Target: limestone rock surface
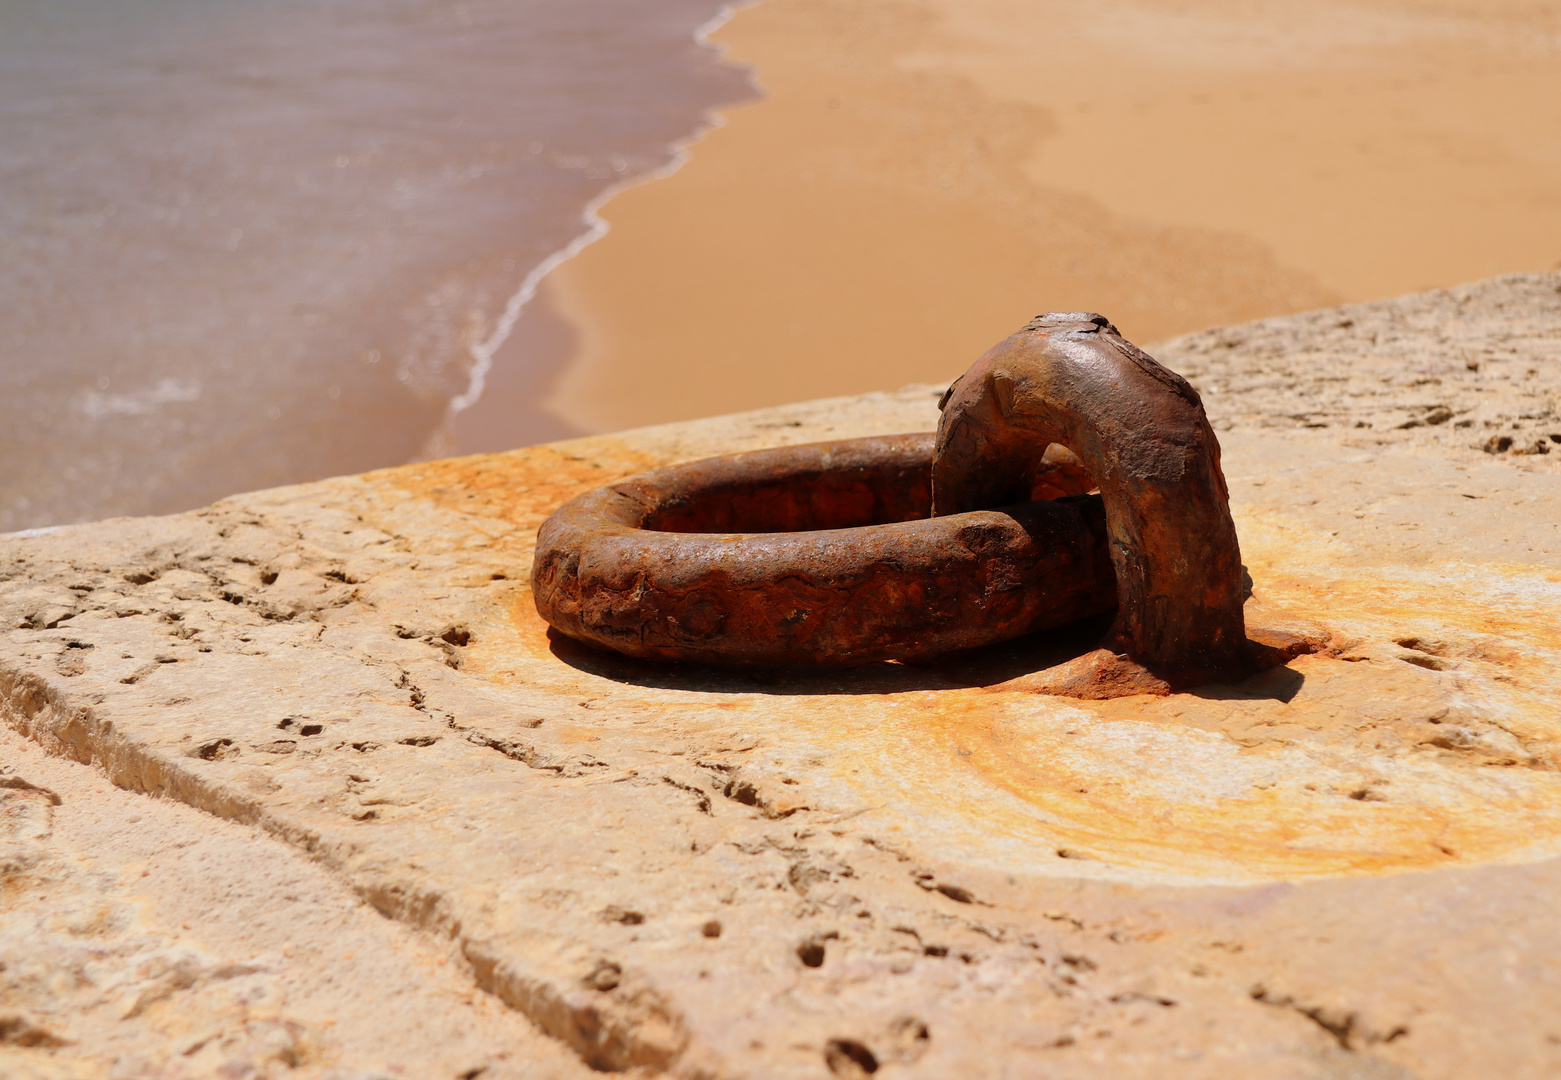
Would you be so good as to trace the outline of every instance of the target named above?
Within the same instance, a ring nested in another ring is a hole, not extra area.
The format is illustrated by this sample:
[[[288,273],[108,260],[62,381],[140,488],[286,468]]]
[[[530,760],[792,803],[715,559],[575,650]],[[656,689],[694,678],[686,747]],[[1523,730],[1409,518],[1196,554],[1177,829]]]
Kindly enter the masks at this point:
[[[1081,703],[1007,687],[1058,642],[1026,642],[925,666],[885,664],[845,672],[742,674],[632,662],[550,638],[525,588],[536,526],[570,495],[652,466],[740,449],[932,427],[939,387],[921,387],[401,468],[235,497],[198,512],[0,536],[0,709],[8,726],[1,773],[0,1076],[566,1076],[607,1069],[687,1077],[1549,1077],[1561,1070],[1561,481],[1554,453],[1514,453],[1552,436],[1561,381],[1561,276],[1533,275],[1183,338],[1154,351],[1201,387],[1220,435],[1258,623],[1320,627],[1331,647],[1241,684],[1164,697]],[[1514,441],[1487,454],[1488,430]]]

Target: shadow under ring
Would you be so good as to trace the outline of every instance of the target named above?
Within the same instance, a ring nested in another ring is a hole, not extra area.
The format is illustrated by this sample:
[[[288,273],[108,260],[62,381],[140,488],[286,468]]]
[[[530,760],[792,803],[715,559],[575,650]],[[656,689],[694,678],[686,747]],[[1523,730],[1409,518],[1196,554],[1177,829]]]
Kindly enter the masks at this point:
[[[1100,497],[1084,495],[930,518],[934,436],[918,434],[841,440],[722,456],[658,469],[583,493],[557,510],[540,529],[531,581],[537,610],[554,629],[578,641],[640,658],[722,664],[843,666],[887,660],[913,660],[990,644],[1111,611],[1117,594]]]

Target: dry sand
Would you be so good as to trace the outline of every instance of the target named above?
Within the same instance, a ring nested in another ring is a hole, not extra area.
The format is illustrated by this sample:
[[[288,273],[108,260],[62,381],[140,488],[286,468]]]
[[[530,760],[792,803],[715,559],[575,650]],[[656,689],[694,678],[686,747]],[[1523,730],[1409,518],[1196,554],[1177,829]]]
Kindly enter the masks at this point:
[[[1353,0],[1347,3],[1240,0],[773,0],[742,12],[716,36],[735,61],[754,65],[766,99],[730,110],[677,174],[622,193],[605,208],[612,233],[552,276],[540,299],[579,327],[579,345],[549,404],[568,423],[594,431],[950,377],[1039,309],[1099,309],[1141,343],[1200,328],[1559,264],[1561,235],[1561,6],[1547,0]]]

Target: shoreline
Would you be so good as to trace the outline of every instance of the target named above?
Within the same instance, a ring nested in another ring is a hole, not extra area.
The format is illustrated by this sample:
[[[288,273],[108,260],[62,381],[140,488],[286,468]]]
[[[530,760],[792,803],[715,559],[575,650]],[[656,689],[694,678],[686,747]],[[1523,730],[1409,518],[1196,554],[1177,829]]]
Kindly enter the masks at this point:
[[[1252,13],[1230,3],[1116,5],[1096,20],[1077,2],[1016,6],[1005,1],[891,0],[862,7],[835,0],[773,0],[741,12],[716,34],[733,62],[749,65],[764,98],[727,109],[675,177],[621,191],[601,209],[612,233],[557,269],[540,286],[547,303],[575,328],[577,348],[542,406],[576,430],[601,431],[947,378],[1038,310],[1100,309],[1138,341],[1515,272],[1552,269],[1561,251],[1561,203],[1543,195],[1561,185],[1561,160],[1531,149],[1531,128],[1561,132],[1561,107],[1503,108],[1502,103],[1561,100],[1561,75],[1539,15],[1499,10],[1438,16],[1427,3],[1358,3],[1318,19],[1302,4]],[[1533,33],[1508,55],[1493,44],[1526,27]],[[1224,159],[1208,149],[1244,137]],[[1436,113],[1444,102],[1462,102],[1459,115]],[[1484,128],[1467,123],[1473,113],[1494,116]],[[1238,170],[1243,146],[1257,156]]]
[[[427,453],[420,455],[418,460],[449,456],[441,451],[474,452],[463,444],[487,441],[475,432],[467,432],[463,441],[461,416],[481,402],[500,351],[509,341],[520,319],[534,306],[539,288],[556,269],[608,234],[611,226],[600,214],[603,207],[628,189],[671,177],[688,162],[692,147],[726,123],[720,105],[707,107],[692,132],[669,143],[665,150],[668,159],[661,165],[610,185],[586,202],[579,216],[583,231],[540,261],[526,274],[506,302],[489,332],[466,349],[473,363],[466,389],[447,402],[441,424],[427,436]],[[764,0],[740,0],[722,5],[716,14],[695,28],[690,36],[697,46],[715,53],[715,62],[747,74],[753,90],[751,69],[727,60],[728,48],[710,38],[742,10]],[[560,375],[569,362],[567,357],[556,357],[548,370],[526,371],[528,383],[539,384]],[[527,358],[515,357],[511,364],[526,365]],[[557,433],[548,432],[547,438],[559,438]]]
[[[464,437],[481,412],[503,446],[558,437],[559,421],[531,408],[465,406],[505,379],[498,367],[551,367],[568,353],[543,335],[518,348],[504,334],[551,263],[588,238],[581,210],[622,179],[657,171],[718,104],[751,96],[745,74],[693,38],[718,26],[722,0],[606,0],[594,5],[415,4],[396,16],[365,0],[344,0],[328,9],[298,0],[261,12],[235,1],[159,0],[156,20],[96,10],[90,0],[21,4],[1,17],[4,85],[17,105],[0,119],[19,163],[3,201],[14,255],[0,274],[8,394],[0,397],[0,438],[10,467],[0,487],[0,530],[184,509],[236,492],[381,467],[457,448],[448,434],[452,403]]]

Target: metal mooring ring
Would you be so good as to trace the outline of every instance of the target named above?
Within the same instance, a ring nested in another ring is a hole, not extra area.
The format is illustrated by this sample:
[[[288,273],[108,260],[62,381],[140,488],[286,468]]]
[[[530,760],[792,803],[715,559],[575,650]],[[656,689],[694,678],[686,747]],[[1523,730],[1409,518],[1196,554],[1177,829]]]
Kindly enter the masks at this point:
[[[1116,619],[1091,677],[1112,692],[1137,692],[1145,672],[1165,688],[1246,675],[1253,665],[1243,622],[1244,576],[1215,436],[1193,387],[1122,338],[1106,318],[1091,313],[1044,314],[985,354],[944,396],[938,434],[852,440],[733,455],[658,470],[583,494],[557,511],[540,530],[532,584],[538,612],[556,629],[572,638],[640,657],[726,663],[843,665],[923,657],[1003,640],[1116,608]]]
[[[1101,499],[1087,495],[1031,503],[1025,491],[999,510],[982,509],[931,518],[933,435],[906,435],[820,443],[732,455],[663,468],[587,492],[559,508],[540,529],[532,580],[536,607],[545,620],[568,637],[637,657],[718,663],[845,665],[928,656],[999,641],[1111,610],[1117,593],[1107,549]]]
[[[1177,687],[1242,676],[1251,670],[1243,614],[1245,594],[1242,565],[1216,438],[1195,389],[1124,339],[1106,318],[1092,313],[1043,314],[986,353],[944,396],[933,476],[933,512],[940,516],[1003,503],[1025,489],[1035,464],[1051,444],[1062,444],[1076,454],[1102,494],[1118,593],[1118,613],[1106,645]]]

